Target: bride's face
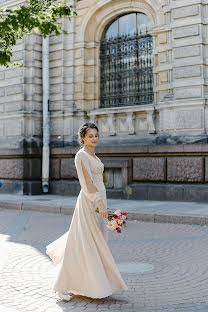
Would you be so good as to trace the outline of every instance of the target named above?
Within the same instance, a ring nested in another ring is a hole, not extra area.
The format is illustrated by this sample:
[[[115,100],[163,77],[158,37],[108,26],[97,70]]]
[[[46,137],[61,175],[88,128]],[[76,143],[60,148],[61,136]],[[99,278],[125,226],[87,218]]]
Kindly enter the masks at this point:
[[[84,145],[87,147],[94,147],[98,144],[99,140],[99,138],[98,133],[96,129],[88,129],[88,131],[86,133],[84,139],[83,137],[84,143]]]

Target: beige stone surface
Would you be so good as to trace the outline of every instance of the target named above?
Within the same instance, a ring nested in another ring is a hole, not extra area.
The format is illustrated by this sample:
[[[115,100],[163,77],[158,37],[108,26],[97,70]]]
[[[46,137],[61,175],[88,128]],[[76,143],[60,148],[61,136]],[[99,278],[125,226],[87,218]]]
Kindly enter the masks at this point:
[[[78,126],[85,121],[94,120],[100,127],[102,138],[110,141],[112,136],[117,136],[121,139],[126,138],[138,140],[141,136],[148,137],[155,134],[160,135],[164,133],[173,134],[177,131],[183,130],[185,135],[189,135],[187,124],[189,124],[189,114],[183,114],[184,128],[182,122],[178,122],[178,117],[183,110],[191,111],[193,104],[189,102],[194,99],[201,100],[201,115],[196,117],[197,122],[192,123],[192,134],[197,136],[199,129],[203,129],[203,124],[199,120],[205,119],[204,107],[207,94],[206,80],[208,76],[206,62],[207,51],[206,36],[206,26],[201,26],[208,15],[207,4],[200,4],[197,0],[183,1],[146,0],[142,1],[131,0],[80,0],[76,5],[78,16],[71,18],[71,22],[63,19],[64,28],[68,31],[67,35],[57,36],[53,33],[50,37],[50,100],[51,122],[51,133],[54,138],[60,135],[68,142],[76,139]],[[100,62],[99,55],[100,41],[105,28],[117,17],[131,12],[141,12],[147,14],[152,21],[153,27],[152,33],[154,45],[153,54],[154,92],[155,96],[153,104],[120,108],[100,109]],[[40,34],[34,33],[18,42],[14,49],[14,60],[24,61],[26,67],[20,68],[0,69],[0,137],[13,137],[11,146],[18,146],[23,138],[32,139],[39,141],[42,136],[42,71],[42,39]],[[150,114],[149,110],[154,111],[157,118]],[[2,147],[9,143],[5,140]],[[67,112],[74,112],[70,117]],[[17,2],[11,1],[11,5]],[[6,5],[2,3],[0,7]]]

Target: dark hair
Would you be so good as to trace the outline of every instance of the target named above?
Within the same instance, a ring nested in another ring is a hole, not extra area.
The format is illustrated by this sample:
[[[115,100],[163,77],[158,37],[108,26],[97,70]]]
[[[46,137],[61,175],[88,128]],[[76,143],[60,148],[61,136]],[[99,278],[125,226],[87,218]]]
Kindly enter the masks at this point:
[[[87,123],[86,123],[81,126],[80,127],[78,133],[78,137],[80,145],[81,144],[85,143],[83,142],[83,138],[84,138],[86,134],[89,129],[96,129],[98,133],[99,136],[99,131],[97,126],[93,123],[89,122]]]

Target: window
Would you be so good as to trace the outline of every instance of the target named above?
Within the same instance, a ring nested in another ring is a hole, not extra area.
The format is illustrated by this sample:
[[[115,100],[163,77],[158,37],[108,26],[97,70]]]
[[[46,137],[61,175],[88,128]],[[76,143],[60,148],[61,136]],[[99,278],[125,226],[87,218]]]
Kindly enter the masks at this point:
[[[112,107],[147,104],[151,104],[154,100],[153,91],[153,73],[152,69],[153,59],[152,48],[153,50],[152,37],[150,34],[152,27],[152,23],[148,16],[142,13],[132,13],[120,17],[113,21],[105,30],[101,40],[100,49],[101,77],[100,94],[101,92],[100,103],[101,101],[100,107]]]

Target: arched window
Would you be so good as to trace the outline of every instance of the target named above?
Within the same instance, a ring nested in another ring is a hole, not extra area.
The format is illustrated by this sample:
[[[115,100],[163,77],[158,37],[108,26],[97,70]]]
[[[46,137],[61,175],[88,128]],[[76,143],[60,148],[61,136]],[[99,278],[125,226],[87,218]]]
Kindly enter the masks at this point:
[[[142,13],[131,13],[120,17],[119,17],[110,24],[104,32],[101,40],[100,51],[101,74],[100,95],[101,107],[112,107],[149,104],[153,103],[153,73],[152,68],[153,60],[152,51],[153,47],[152,41],[152,37],[149,32],[152,28],[152,23],[148,16]]]

